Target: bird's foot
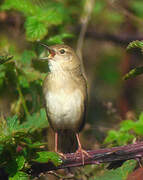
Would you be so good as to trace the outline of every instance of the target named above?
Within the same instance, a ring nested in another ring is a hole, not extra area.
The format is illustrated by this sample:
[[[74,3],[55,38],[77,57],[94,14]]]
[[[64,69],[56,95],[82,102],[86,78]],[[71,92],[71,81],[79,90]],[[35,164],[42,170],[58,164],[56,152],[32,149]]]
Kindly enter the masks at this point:
[[[78,148],[78,149],[75,153],[77,154],[75,155],[80,154],[81,154],[82,164],[82,165],[86,164],[84,163],[85,161],[85,156],[89,157],[90,159],[91,157],[86,150],[82,149],[83,148]]]

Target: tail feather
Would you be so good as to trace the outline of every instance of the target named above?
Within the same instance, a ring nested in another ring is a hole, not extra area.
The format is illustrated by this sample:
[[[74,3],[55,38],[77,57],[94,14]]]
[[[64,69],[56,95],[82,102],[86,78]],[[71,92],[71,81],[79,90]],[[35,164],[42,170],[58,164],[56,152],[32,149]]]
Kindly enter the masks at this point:
[[[68,153],[75,152],[78,146],[76,138],[75,132],[74,132],[67,130],[63,130],[65,131],[60,131],[58,134],[58,148],[61,152],[66,153]]]

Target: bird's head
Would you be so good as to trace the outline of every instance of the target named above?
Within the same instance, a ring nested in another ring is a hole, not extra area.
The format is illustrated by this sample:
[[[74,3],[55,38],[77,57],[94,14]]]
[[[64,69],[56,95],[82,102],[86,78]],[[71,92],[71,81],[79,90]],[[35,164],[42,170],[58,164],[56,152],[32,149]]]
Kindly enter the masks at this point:
[[[47,52],[48,55],[45,57],[41,59],[48,60],[49,64],[49,67],[51,72],[53,71],[62,69],[63,70],[71,70],[79,66],[80,65],[80,61],[78,57],[72,48],[66,45],[61,44],[50,46],[44,45],[46,44],[40,44],[42,45],[46,48]]]

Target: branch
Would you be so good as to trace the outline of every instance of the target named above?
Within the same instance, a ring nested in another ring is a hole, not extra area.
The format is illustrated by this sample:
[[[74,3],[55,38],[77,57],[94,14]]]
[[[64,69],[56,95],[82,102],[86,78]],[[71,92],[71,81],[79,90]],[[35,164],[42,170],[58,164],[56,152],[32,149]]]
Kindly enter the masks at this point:
[[[77,51],[76,51],[78,56],[79,56],[81,60],[82,58],[82,49],[84,40],[85,34],[87,30],[87,28],[90,18],[94,5],[94,0],[86,0],[84,4],[83,12],[82,13],[80,19],[81,27],[78,40],[77,43]]]
[[[98,40],[109,41],[111,41],[115,43],[127,46],[130,42],[137,40],[143,40],[143,36],[138,34],[129,35],[129,34],[124,33],[116,35],[114,34],[104,33],[100,33],[93,30],[88,30],[86,33],[86,37]]]
[[[124,161],[131,159],[140,159],[142,156],[143,158],[143,141],[135,144],[128,145],[119,147],[108,148],[102,149],[97,150],[87,151],[90,156],[91,157],[85,156],[85,165],[93,164],[110,163],[111,163],[110,169],[111,167],[114,168],[115,168],[118,166],[121,166]],[[66,159],[62,159],[63,163],[59,166],[55,167],[52,163],[34,163],[31,167],[30,171],[28,173],[32,174],[32,176],[36,176],[40,174],[40,173],[44,173],[48,171],[66,168],[82,166],[82,161],[81,154],[69,153],[71,154],[65,154]]]

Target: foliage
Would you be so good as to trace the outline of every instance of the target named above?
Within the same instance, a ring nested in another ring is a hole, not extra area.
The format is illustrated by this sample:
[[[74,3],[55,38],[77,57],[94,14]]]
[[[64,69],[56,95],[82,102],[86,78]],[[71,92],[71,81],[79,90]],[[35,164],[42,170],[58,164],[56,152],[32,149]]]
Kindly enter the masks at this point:
[[[139,75],[143,74],[143,67],[139,67],[135,68],[131,70],[127,73],[124,75],[123,79],[126,80],[130,78],[133,78]],[[130,45],[127,46],[127,50],[129,50],[133,48],[140,48],[143,53],[143,41],[139,41],[137,40],[135,41],[134,41],[128,44]]]
[[[105,143],[111,143],[115,145],[124,145],[130,142],[131,142],[136,139],[137,136],[143,136],[143,130],[142,132],[143,126],[143,113],[141,113],[137,121],[130,120],[126,120],[122,122],[121,121],[120,128],[118,131],[112,130],[111,129],[108,133],[108,135],[105,140]]]
[[[30,167],[31,162],[33,161],[42,162],[46,162],[51,161],[54,165],[58,165],[62,162],[57,154],[52,152],[44,151],[45,143],[41,142],[40,136],[38,134],[40,133],[41,129],[48,126],[48,122],[46,118],[45,110],[41,108],[40,113],[34,113],[28,117],[26,121],[22,123],[20,123],[17,115],[13,116],[14,117],[9,117],[6,119],[2,118],[0,124],[0,132],[1,130],[0,139],[0,153],[1,157],[0,162],[0,167],[4,167],[4,168],[9,175],[9,179],[14,180],[19,178],[20,179],[25,179],[29,176],[25,173]],[[35,131],[37,135],[37,138],[35,137]]]
[[[4,0],[0,2],[0,26],[1,24],[0,36],[0,106],[2,97],[7,97],[9,106],[0,114],[0,152],[1,156],[0,161],[0,166],[3,167],[8,174],[10,180],[23,179],[31,178],[27,174],[27,170],[30,169],[31,162],[47,162],[51,161],[54,165],[58,165],[62,162],[56,154],[45,150],[45,143],[43,139],[42,132],[43,128],[48,128],[48,123],[45,111],[43,108],[42,85],[44,79],[49,70],[47,62],[42,62],[37,60],[46,53],[44,48],[40,46],[38,42],[41,41],[49,45],[58,44],[62,44],[64,41],[73,40],[77,33],[80,22],[80,18],[85,1],[67,0],[58,1],[47,0]],[[93,65],[91,71],[95,72],[95,67],[97,67],[96,75],[100,77],[101,83],[96,80],[97,87],[96,90],[96,98],[100,99],[102,102],[109,97],[105,95],[109,91],[110,97],[114,97],[120,86],[120,80],[121,78],[119,66],[123,57],[124,48],[108,43],[97,42],[90,47],[90,39],[88,39],[88,45],[85,51],[89,50],[90,59],[96,55],[98,60],[97,66]],[[91,32],[95,29],[102,34],[106,34],[121,34],[121,28],[124,35],[124,29],[128,30],[127,26],[126,16],[119,10],[108,6],[108,2],[104,1],[96,0],[91,17]],[[132,141],[138,136],[142,136],[143,119],[141,114],[138,121],[128,120],[121,123],[119,131],[110,130],[105,142],[114,145],[122,145]],[[134,168],[134,163],[128,164],[128,162],[116,170],[112,170],[104,173],[102,168],[103,177],[99,177],[103,180],[106,176],[115,179],[125,176]],[[137,17],[142,17],[142,2],[139,0],[134,0],[126,3]],[[125,75],[124,79],[135,77],[143,72],[142,67],[137,67]],[[137,48],[142,48],[143,41],[133,41],[126,49]],[[98,169],[94,170],[90,167],[90,174],[94,174]],[[135,27],[142,31],[138,23],[134,22]],[[97,46],[98,52],[94,54],[94,46],[96,51]],[[3,23],[3,18],[5,18],[6,23]],[[104,85],[100,89],[100,84]],[[10,37],[13,33],[15,36]],[[132,23],[130,22],[130,28]],[[95,58],[93,60],[95,64]]]
[[[0,124],[0,152],[1,156],[0,161],[0,167],[3,167],[8,174],[10,180],[14,180],[18,179],[23,180],[31,178],[27,175],[27,171],[30,167],[32,162],[47,162],[51,161],[55,166],[59,165],[61,161],[56,153],[52,152],[46,151],[45,145],[47,145],[41,137],[43,129],[48,127],[48,123],[45,110],[42,108],[43,106],[42,83],[48,70],[48,66],[47,62],[40,62],[38,59],[45,53],[45,49],[37,43],[32,43],[41,40],[49,45],[59,43],[63,43],[63,39],[73,38],[72,34],[65,31],[64,26],[71,21],[70,14],[64,3],[49,1],[45,1],[42,6],[33,1],[26,0],[6,0],[0,3],[0,12],[5,12],[9,14],[13,12],[17,13],[17,16],[21,17],[21,22],[24,21],[22,28],[25,30],[22,30],[25,35],[27,45],[22,48],[13,43],[7,36],[2,36],[0,44],[0,91],[5,94],[5,96],[11,95],[12,99],[9,110],[9,117],[5,117],[1,111]],[[55,34],[55,27],[59,27]]]
[[[130,160],[128,161],[127,161],[120,167],[114,170],[107,170],[101,175],[97,176],[94,178],[92,179],[95,180],[110,180],[108,179],[112,180],[116,180],[114,179],[119,180],[126,180],[129,174],[130,173],[132,172],[136,165],[136,161],[134,160]]]

